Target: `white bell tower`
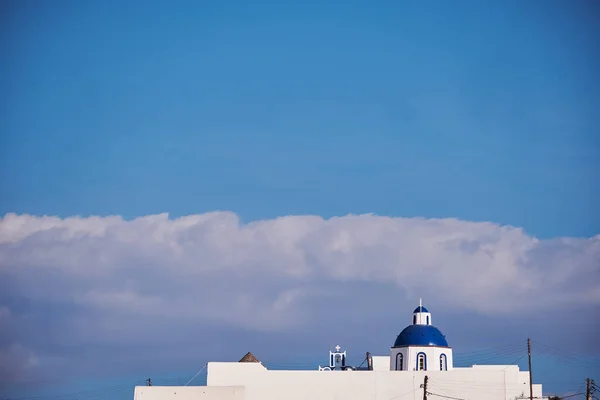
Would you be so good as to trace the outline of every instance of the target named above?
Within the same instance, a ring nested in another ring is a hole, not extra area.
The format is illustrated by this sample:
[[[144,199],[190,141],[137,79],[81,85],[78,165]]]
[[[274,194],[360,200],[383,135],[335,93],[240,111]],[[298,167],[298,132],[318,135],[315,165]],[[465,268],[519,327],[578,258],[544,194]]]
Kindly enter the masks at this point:
[[[346,370],[346,358],[347,356],[346,351],[341,352],[341,347],[338,345],[335,346],[335,352],[330,349],[329,354],[329,367],[323,367],[319,366],[319,370],[321,371],[342,370]]]
[[[420,299],[419,306],[415,310],[413,314],[413,318],[412,323],[414,325],[432,325],[431,317],[431,313],[424,307],[422,305],[422,299]]]

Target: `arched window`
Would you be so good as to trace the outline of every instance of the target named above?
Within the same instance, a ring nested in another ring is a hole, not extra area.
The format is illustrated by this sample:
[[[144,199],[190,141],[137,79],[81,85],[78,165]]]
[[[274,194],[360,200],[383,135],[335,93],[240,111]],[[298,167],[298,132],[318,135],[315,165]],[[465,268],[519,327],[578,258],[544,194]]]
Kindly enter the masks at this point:
[[[396,362],[396,370],[403,370],[403,355],[402,353],[398,353],[397,355]]]
[[[430,323],[429,320],[430,322],[430,318],[428,315],[426,318],[427,325],[431,324]]]
[[[443,355],[440,355],[440,370],[444,371],[447,370],[447,358],[445,354],[441,354]]]
[[[417,356],[417,370],[420,371],[425,371],[427,370],[427,366],[426,357],[425,353],[418,353]]]
[[[413,324],[417,324],[417,317],[415,314],[413,317]]]

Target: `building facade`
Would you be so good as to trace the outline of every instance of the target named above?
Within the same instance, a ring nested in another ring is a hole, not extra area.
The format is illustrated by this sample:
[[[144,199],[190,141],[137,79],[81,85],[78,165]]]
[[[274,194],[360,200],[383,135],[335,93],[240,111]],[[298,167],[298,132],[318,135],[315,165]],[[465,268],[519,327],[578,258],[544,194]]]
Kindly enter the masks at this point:
[[[406,327],[398,336],[391,350],[390,361],[390,370],[401,371],[430,371],[435,370],[444,371],[453,370],[453,364],[452,349],[448,344],[446,338],[439,329],[432,325],[432,317],[430,312],[420,302],[419,306],[413,311],[412,324]]]
[[[354,368],[346,364],[346,352],[339,347],[329,353],[328,365],[312,370],[270,370],[249,353],[239,362],[210,362],[207,367],[207,385],[198,387],[152,386],[148,387],[140,386],[135,388],[134,400],[200,399],[245,400],[269,400],[273,399],[306,400],[360,399],[389,400],[422,400],[425,393],[432,398],[452,398],[458,400],[511,400],[528,399],[530,394],[529,373],[514,365],[479,365],[466,368],[454,368],[452,350],[442,332],[432,324],[432,315],[421,303],[414,311],[411,323],[397,337],[388,356],[375,356],[370,358],[367,369]],[[534,383],[532,396],[538,399],[542,398],[542,385]]]

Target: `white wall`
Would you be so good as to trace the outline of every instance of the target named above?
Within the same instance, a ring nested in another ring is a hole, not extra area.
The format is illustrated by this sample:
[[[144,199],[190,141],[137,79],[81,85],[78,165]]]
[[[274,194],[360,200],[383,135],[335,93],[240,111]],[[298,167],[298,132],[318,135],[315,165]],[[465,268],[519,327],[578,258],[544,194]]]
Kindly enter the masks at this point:
[[[391,353],[389,359],[389,369],[394,371],[399,370],[407,370],[408,354],[408,347],[402,347],[400,348],[391,348]],[[402,368],[399,366],[397,366],[397,362],[398,354],[402,354],[403,359],[402,362]]]
[[[502,368],[458,368],[451,371],[290,371],[270,371],[260,364],[248,363],[208,363],[208,386],[245,386],[245,400],[267,400],[274,399],[304,400],[361,399],[388,400],[392,398],[407,400],[421,400],[424,392],[420,387],[426,374],[429,378],[429,392],[470,400],[512,400],[529,391],[528,379],[523,380],[523,373],[515,366],[502,366]],[[534,385],[534,396],[541,396],[541,385]]]
[[[385,371],[390,370],[390,357],[388,356],[372,356],[373,368],[374,371]]]
[[[391,354],[389,360],[389,370],[396,370],[396,360],[399,353],[403,354],[403,371],[412,371],[416,370],[417,362],[417,357],[420,352],[425,353],[426,357],[427,370],[430,371],[440,370],[440,357],[442,354],[446,355],[447,370],[452,370],[453,366],[453,357],[451,348],[430,346],[412,346],[408,347],[391,348]]]
[[[206,400],[245,400],[244,391],[244,387],[238,387],[216,386],[212,387],[208,386],[136,386],[134,393],[134,400],[165,400],[169,399],[178,400],[193,400],[197,399]]]

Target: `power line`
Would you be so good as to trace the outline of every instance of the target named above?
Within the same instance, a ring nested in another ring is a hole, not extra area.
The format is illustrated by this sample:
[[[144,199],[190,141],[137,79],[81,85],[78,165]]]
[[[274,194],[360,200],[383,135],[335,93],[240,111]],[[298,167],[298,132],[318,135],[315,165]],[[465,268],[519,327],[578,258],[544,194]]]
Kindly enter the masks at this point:
[[[450,385],[450,388],[442,382],[434,381],[436,382],[430,382],[431,392],[438,393],[446,396],[453,397],[457,397],[455,398],[461,397],[457,393],[452,391],[457,389],[461,390],[466,387],[463,385]],[[485,389],[489,391],[496,390],[496,388],[492,388],[486,387]],[[504,391],[504,388],[501,389]]]
[[[132,390],[132,387],[147,381],[135,381],[135,382],[128,384],[117,385],[109,387],[95,389],[70,392],[59,394],[43,395],[24,397],[14,398],[10,400],[66,400],[77,399],[81,397],[89,398],[91,396],[97,397],[98,396],[107,396],[116,393]]]
[[[581,366],[593,368],[596,368],[600,366],[600,362],[588,358],[582,355],[570,352],[560,349],[554,347],[543,343],[536,340],[531,340],[535,344],[537,350],[544,354],[555,357],[560,360],[564,363],[573,366]]]
[[[573,397],[578,396],[586,394],[582,392],[579,393],[573,394],[565,396],[560,397],[561,400],[564,399]]]
[[[438,397],[450,399],[457,400],[466,400],[461,398],[455,397],[447,396],[434,393],[430,392],[427,392],[428,395],[436,396]]]
[[[514,361],[512,363],[508,364],[509,365],[502,370],[505,370],[512,366],[517,364],[519,361],[525,357],[525,354],[522,355]]]
[[[207,364],[205,364],[191,379],[183,386],[186,386],[196,378],[207,366]]]
[[[477,351],[473,351],[468,353],[456,354],[454,357],[454,365],[466,365],[485,364],[496,361],[500,359],[504,359],[510,356],[519,355],[519,359],[510,364],[511,365],[518,361],[526,354],[524,351],[523,342],[517,342]]]
[[[413,393],[419,389],[414,389],[410,391],[394,397],[389,400],[393,400],[401,398],[405,396]]]
[[[460,353],[466,355],[471,354],[490,353],[494,353],[500,351],[509,351],[517,349],[522,349],[522,340],[517,342],[512,342],[497,346],[476,350]]]

